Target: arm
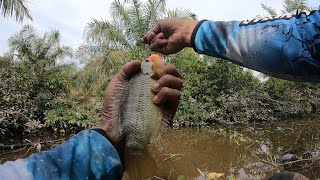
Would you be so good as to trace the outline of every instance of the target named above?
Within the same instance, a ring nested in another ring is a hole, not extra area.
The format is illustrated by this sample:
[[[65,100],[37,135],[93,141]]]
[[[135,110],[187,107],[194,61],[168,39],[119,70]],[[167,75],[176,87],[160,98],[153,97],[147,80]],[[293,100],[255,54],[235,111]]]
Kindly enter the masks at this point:
[[[121,179],[124,170],[117,152],[111,143],[101,134],[93,130],[84,130],[61,145],[50,150],[34,154],[26,159],[20,159],[14,162],[7,162],[0,166],[0,179],[86,179],[86,177],[89,179]]]
[[[262,18],[249,21],[233,21],[229,22],[185,20],[177,19],[168,19],[160,20],[156,26],[143,36],[141,41],[148,44],[151,50],[166,54],[176,53],[185,47],[194,47],[196,52],[225,59],[245,67],[252,69],[274,76],[286,79],[294,80],[315,81],[320,82],[320,16],[319,11],[306,12],[297,10],[295,12],[278,17],[270,18]]]
[[[269,75],[292,80],[316,81],[320,82],[320,11],[313,11],[310,13],[296,10],[290,14],[284,15],[280,17],[255,19],[250,21],[212,22],[214,21],[201,21],[195,28],[191,39],[194,48],[197,52],[225,59],[245,67],[256,70]]]

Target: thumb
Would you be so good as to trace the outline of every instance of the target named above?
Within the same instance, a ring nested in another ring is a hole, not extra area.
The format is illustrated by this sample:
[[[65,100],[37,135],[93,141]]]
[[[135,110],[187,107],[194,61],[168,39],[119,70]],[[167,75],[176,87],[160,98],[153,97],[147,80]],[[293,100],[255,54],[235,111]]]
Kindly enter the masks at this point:
[[[140,68],[141,64],[140,61],[136,60],[134,61],[133,61],[126,63],[117,75],[121,80],[128,80],[134,75],[139,72],[140,72]]]

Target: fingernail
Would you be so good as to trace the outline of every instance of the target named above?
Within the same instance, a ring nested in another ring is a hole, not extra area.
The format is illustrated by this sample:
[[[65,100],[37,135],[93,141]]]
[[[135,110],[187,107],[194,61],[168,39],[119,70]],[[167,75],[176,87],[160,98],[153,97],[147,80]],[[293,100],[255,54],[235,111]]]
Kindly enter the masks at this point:
[[[153,99],[154,102],[157,102],[159,98],[158,96],[155,96]]]
[[[160,84],[159,83],[155,83],[153,86],[154,90],[158,90],[160,88]]]

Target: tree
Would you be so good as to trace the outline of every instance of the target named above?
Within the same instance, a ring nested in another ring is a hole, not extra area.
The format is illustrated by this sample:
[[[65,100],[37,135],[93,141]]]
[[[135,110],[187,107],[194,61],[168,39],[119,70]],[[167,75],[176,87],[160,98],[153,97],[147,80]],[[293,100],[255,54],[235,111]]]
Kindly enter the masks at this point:
[[[70,57],[72,56],[72,52],[71,48],[67,46],[61,45],[60,40],[60,33],[57,29],[48,33],[47,32],[41,37],[38,36],[35,30],[32,26],[27,25],[22,28],[20,32],[9,38],[9,45],[10,51],[16,60],[30,68],[35,71],[39,70],[45,67],[48,69],[56,66],[57,62],[62,59],[69,56]]]
[[[15,133],[20,133],[24,131],[35,132],[43,127],[67,128],[69,129],[82,127],[98,120],[98,116],[92,114],[93,108],[87,107],[87,103],[81,106],[78,100],[70,92],[74,86],[78,70],[73,64],[62,63],[58,62],[73,54],[70,47],[62,45],[60,41],[60,33],[56,30],[39,35],[32,26],[24,26],[21,31],[16,34],[9,39],[10,52],[0,59],[0,133],[4,133],[8,132]]]
[[[281,11],[283,14],[291,12],[297,9],[307,10],[309,11],[313,8],[308,7],[306,3],[307,3],[308,0],[284,0],[283,3],[283,10]],[[275,8],[269,6],[263,3],[261,5],[262,9],[266,11],[268,14],[272,16],[276,16],[277,14]]]
[[[188,10],[179,8],[172,10],[166,9],[166,0],[149,0],[145,2],[140,0],[114,0],[111,5],[111,14],[112,20],[108,21],[93,19],[87,26],[84,33],[86,43],[80,47],[88,47],[84,49],[91,50],[95,52],[101,52],[105,50],[115,50],[129,51],[138,48],[145,49],[143,44],[139,42],[140,38],[153,26],[156,24],[159,19],[167,17],[190,18],[195,19],[196,15]]]
[[[30,14],[28,9],[25,4],[28,1],[22,0],[0,0],[0,8],[1,14],[5,17],[10,16],[15,18],[17,22],[21,22],[26,18],[32,20],[33,20]]]
[[[146,1],[136,0],[113,0],[110,11],[112,19],[109,21],[93,19],[92,22],[89,22],[86,27],[84,33],[85,43],[80,46],[77,50],[76,55],[80,61],[88,63],[79,76],[78,80],[79,80],[78,86],[88,87],[89,92],[96,92],[100,88],[104,87],[105,81],[118,70],[123,63],[129,59],[138,59],[143,60],[151,53],[149,49],[144,46],[139,40],[145,33],[161,19],[167,17],[191,18],[195,19],[196,15],[188,10],[179,8],[171,10],[167,9],[165,0],[150,0]],[[104,82],[101,78],[104,78]]]

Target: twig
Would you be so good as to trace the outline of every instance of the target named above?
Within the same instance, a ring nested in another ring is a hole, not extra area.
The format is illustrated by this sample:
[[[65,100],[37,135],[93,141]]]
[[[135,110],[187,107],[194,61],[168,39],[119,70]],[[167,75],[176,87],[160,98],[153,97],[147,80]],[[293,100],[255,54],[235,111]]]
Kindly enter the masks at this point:
[[[260,161],[267,164],[274,166],[275,168],[279,167],[279,165],[272,162],[267,161],[262,159],[257,159]]]
[[[289,162],[281,164],[282,165],[287,165],[296,163],[304,161],[309,161],[320,160],[320,158],[310,158],[308,159],[301,159]]]
[[[189,156],[182,154],[160,154],[162,155],[157,155],[159,156],[164,155],[171,156],[163,160],[166,161],[171,158],[175,156],[183,156],[190,160],[193,165],[200,174],[202,176],[207,180],[208,179],[206,175],[201,171],[195,163]]]
[[[167,180],[156,176],[153,177],[153,178],[161,180]]]
[[[60,139],[48,141],[43,141],[30,143],[20,144],[3,145],[0,145],[0,148],[4,150],[20,149],[23,148],[30,148],[34,146],[36,144],[43,144],[48,145],[46,144],[51,144],[59,142],[63,142],[67,140],[69,138],[62,138]]]
[[[281,164],[276,163],[268,161],[261,159],[257,159],[260,161],[266,163],[275,167],[277,167],[287,165],[296,163],[305,161],[309,161],[320,160],[320,158],[311,158],[307,159],[301,159],[285,163]]]

